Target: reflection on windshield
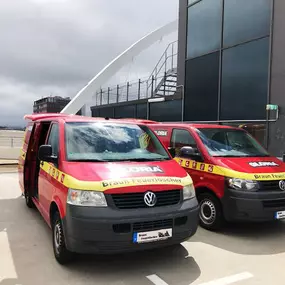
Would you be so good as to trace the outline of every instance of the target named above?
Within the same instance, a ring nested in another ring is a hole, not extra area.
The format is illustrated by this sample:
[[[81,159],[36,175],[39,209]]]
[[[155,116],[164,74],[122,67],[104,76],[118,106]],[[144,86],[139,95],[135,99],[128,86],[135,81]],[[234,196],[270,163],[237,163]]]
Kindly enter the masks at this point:
[[[202,141],[206,147],[208,151],[211,156],[230,157],[256,157],[269,156],[265,149],[261,146],[246,132],[242,130],[215,128],[204,129],[200,127],[197,131]]]
[[[164,160],[168,160],[170,159],[167,153],[159,141],[147,127],[135,125],[108,124],[99,122],[92,123],[84,122],[77,123],[66,123],[65,131],[66,135],[66,147],[67,159],[71,161],[92,161],[96,162],[109,161],[143,161]]]

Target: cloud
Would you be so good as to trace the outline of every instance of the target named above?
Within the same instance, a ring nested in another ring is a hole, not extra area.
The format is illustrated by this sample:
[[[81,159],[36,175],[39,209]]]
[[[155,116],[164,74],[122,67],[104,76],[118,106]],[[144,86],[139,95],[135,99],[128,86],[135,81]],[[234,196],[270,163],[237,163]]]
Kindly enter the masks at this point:
[[[53,94],[72,97],[98,72],[110,61],[135,41],[152,30],[177,18],[178,0],[146,0],[142,1],[126,0],[83,0],[2,0],[0,4],[0,32],[1,36],[0,51],[0,124],[21,124],[23,114],[31,112],[34,100]],[[154,46],[135,59],[133,63],[127,66],[111,80],[109,84],[114,84],[140,76],[148,76],[169,41],[176,38],[176,34],[168,37],[160,44]]]

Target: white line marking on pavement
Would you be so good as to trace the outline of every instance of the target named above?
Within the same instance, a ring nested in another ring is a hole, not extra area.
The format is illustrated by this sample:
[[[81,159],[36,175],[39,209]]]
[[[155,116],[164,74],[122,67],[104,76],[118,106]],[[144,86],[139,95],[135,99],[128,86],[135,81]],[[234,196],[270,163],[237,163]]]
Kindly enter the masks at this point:
[[[153,284],[158,285],[169,285],[159,277],[156,275],[155,274],[151,275],[147,276],[147,277]]]
[[[254,276],[250,273],[248,272],[244,272],[242,273],[214,280],[204,283],[198,285],[227,285],[252,278]],[[147,276],[146,276],[153,284],[158,285],[168,285],[167,283],[155,274]]]
[[[4,232],[0,232],[0,253],[1,251],[0,258],[0,284],[3,280],[8,279],[17,279],[17,276],[15,268],[11,251],[8,238],[7,232],[2,231]]]
[[[208,282],[200,284],[201,285],[226,285],[231,284],[248,279],[253,277],[254,276],[250,273],[248,272],[245,272],[238,274],[222,278],[218,279]]]

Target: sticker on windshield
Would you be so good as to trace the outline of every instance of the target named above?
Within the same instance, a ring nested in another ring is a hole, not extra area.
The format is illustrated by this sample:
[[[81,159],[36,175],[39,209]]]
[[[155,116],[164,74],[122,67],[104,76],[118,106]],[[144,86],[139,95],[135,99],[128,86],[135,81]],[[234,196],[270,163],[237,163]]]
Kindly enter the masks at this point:
[[[250,162],[249,165],[256,168],[257,167],[275,167],[280,165],[276,163],[271,161],[270,163],[270,161],[268,162],[260,161],[262,162]]]
[[[148,147],[150,140],[150,136],[146,133],[144,133],[140,135],[139,140],[140,146],[142,149],[146,149]]]

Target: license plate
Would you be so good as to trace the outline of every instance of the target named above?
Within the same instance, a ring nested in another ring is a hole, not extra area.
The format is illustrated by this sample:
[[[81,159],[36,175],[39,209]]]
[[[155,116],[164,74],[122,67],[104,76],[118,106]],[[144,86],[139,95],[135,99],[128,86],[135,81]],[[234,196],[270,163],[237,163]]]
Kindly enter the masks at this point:
[[[142,232],[134,233],[133,236],[133,242],[136,243],[145,243],[159,241],[168,239],[172,237],[172,229],[161,229],[163,230],[150,231],[146,232]]]
[[[276,212],[275,215],[275,219],[285,219],[285,211],[278,211],[280,212]]]

